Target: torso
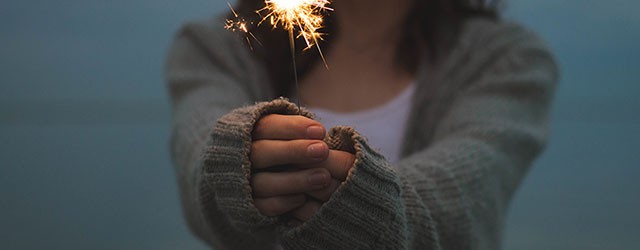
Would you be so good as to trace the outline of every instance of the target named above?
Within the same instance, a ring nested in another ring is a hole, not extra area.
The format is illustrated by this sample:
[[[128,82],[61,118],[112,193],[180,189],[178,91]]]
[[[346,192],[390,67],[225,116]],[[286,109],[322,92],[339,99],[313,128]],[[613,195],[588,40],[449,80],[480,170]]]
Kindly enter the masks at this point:
[[[302,80],[300,84],[300,94],[301,100],[304,105],[316,107],[336,112],[352,112],[370,109],[387,103],[402,92],[414,79],[413,75],[398,68],[395,64],[395,46],[361,49],[357,49],[336,42],[327,55],[327,64],[329,68],[325,67],[323,63],[318,63]]]

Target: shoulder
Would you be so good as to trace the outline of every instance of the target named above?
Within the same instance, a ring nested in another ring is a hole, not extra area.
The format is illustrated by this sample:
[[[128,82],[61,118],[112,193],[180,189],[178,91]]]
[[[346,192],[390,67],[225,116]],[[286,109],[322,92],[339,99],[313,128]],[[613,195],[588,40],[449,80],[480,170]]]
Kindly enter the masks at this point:
[[[211,83],[213,79],[225,79],[219,82],[231,81],[247,90],[254,99],[265,99],[272,94],[267,83],[265,84],[266,73],[262,65],[251,52],[241,34],[225,29],[225,16],[217,16],[208,19],[192,21],[183,24],[176,32],[165,63],[165,75],[171,81],[177,79],[182,83],[187,82],[191,84]]]
[[[176,33],[176,38],[185,38],[195,43],[198,43],[205,47],[220,46],[232,44],[234,40],[239,40],[232,33],[224,28],[225,20],[222,16],[216,16],[210,18],[190,21],[183,24]]]
[[[211,18],[187,22],[180,27],[176,34],[170,50],[170,56],[190,60],[195,57],[209,61],[219,66],[233,68],[231,69],[245,68],[247,63],[251,60],[250,54],[239,34],[234,33],[224,28],[225,20],[222,16],[217,16]]]
[[[484,51],[495,52],[494,50],[506,49],[524,46],[535,47],[542,50],[548,50],[544,42],[536,33],[522,25],[512,21],[500,20],[492,20],[484,18],[473,18],[466,21],[463,26],[459,35],[457,45],[457,49],[479,49],[483,48]]]
[[[541,76],[547,78],[549,83],[555,83],[558,73],[558,68],[554,56],[546,44],[536,33],[521,25],[510,21],[494,20],[475,18],[469,20],[464,24],[453,48],[441,66],[442,72],[448,78],[464,85],[469,84],[469,81],[477,80],[488,77],[498,77],[506,74],[510,75],[527,74],[535,72]]]

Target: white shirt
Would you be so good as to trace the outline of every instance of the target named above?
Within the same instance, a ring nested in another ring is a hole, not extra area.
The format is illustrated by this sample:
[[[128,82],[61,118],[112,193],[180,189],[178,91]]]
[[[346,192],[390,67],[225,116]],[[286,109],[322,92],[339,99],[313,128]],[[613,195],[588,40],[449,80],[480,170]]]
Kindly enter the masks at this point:
[[[394,163],[398,161],[400,157],[406,126],[410,111],[412,97],[415,91],[415,84],[410,84],[403,92],[387,103],[371,109],[361,111],[346,113],[340,113],[320,108],[308,107],[317,117],[322,124],[328,129],[335,126],[344,125],[353,127],[366,138],[372,148],[377,149],[389,162]]]

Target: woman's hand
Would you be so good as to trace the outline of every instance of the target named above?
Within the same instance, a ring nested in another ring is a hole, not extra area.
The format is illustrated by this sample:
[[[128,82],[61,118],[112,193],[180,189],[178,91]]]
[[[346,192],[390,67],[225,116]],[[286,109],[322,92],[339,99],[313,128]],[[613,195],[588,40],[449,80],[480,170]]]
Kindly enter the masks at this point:
[[[328,200],[339,184],[346,176],[348,170],[353,163],[354,158],[352,154],[340,151],[330,150],[324,142],[325,130],[321,124],[311,119],[302,116],[273,114],[261,118],[254,127],[250,159],[252,163],[253,174],[251,181],[255,205],[260,212],[267,216],[274,216],[281,215],[296,209],[292,214],[300,220],[305,221],[312,216],[321,204],[320,202]],[[290,166],[293,171],[277,172],[268,172],[270,167]],[[310,209],[313,204],[317,205],[314,209]]]
[[[254,201],[257,208],[263,215],[274,216],[286,213],[304,204],[306,200],[305,193],[325,189],[331,182],[331,177],[328,170],[321,168],[314,169],[310,168],[298,171],[276,172],[268,172],[269,168],[284,166],[315,164],[325,161],[329,153],[328,147],[322,140],[325,135],[325,128],[316,121],[302,116],[280,115],[273,114],[261,118],[254,127],[252,135],[253,139],[250,156],[253,173],[250,183],[253,191]]]
[[[329,199],[333,193],[346,178],[350,169],[353,165],[355,159],[354,155],[348,152],[334,150],[330,150],[329,155],[325,161],[308,167],[315,168],[321,168],[326,169],[331,173],[332,181],[328,187],[320,190],[309,192],[307,194],[315,199],[308,199],[302,206],[295,209],[291,214],[293,217],[301,222],[306,222],[314,216],[325,201],[329,200]]]

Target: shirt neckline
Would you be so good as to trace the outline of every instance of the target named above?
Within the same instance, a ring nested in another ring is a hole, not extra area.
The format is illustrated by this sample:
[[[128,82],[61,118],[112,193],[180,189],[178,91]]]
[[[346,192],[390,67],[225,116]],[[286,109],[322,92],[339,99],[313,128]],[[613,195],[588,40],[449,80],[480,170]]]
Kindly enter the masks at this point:
[[[334,120],[342,119],[347,118],[351,120],[365,121],[377,118],[379,118],[381,114],[392,112],[401,108],[406,108],[406,102],[410,101],[416,88],[416,83],[412,83],[406,87],[401,93],[389,101],[385,103],[372,108],[359,111],[349,112],[338,112],[322,108],[309,107],[317,116],[326,118],[330,117]]]

